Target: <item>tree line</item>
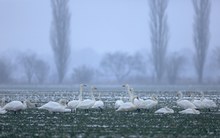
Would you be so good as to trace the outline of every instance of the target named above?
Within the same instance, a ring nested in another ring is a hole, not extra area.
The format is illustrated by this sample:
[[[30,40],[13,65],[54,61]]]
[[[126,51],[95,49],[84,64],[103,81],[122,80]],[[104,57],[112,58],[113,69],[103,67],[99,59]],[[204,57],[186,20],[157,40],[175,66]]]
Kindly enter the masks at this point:
[[[170,0],[148,0],[149,8],[150,10],[149,15],[150,19],[149,22],[151,46],[151,50],[150,54],[135,53],[133,55],[119,51],[114,53],[106,53],[103,57],[100,63],[100,67],[97,69],[84,65],[77,67],[72,70],[72,79],[74,83],[89,82],[94,81],[94,79],[101,82],[102,79],[107,80],[115,80],[118,82],[137,80],[137,82],[141,80],[146,81],[146,73],[150,67],[146,65],[152,64],[153,68],[151,72],[152,76],[152,81],[156,83],[163,83],[163,79],[171,84],[175,84],[177,82],[180,72],[184,72],[183,67],[187,65],[187,61],[185,55],[178,52],[167,54],[167,48],[169,45],[169,37],[170,39],[168,17],[166,11]],[[70,37],[71,14],[68,5],[70,0],[51,0],[52,14],[51,30],[50,32],[51,48],[53,52],[56,71],[57,81],[60,85],[62,83],[68,71],[71,52]],[[192,4],[194,9],[193,32],[193,38],[195,52],[192,58],[197,76],[197,82],[201,84],[203,81],[204,67],[206,62],[208,47],[209,47],[210,33],[209,29],[211,2],[210,0],[192,0]],[[49,74],[50,68],[48,63],[34,54],[30,55],[27,54],[22,57],[20,66],[23,66],[24,73],[27,79],[27,83],[31,85],[33,77],[37,79],[39,84],[44,83]],[[0,73],[1,71],[0,83],[4,83],[11,82],[13,71],[11,66],[6,59],[0,58]],[[220,63],[219,58],[219,46],[214,51],[213,61],[215,61],[215,64],[218,68]],[[150,57],[146,59],[146,55]]]

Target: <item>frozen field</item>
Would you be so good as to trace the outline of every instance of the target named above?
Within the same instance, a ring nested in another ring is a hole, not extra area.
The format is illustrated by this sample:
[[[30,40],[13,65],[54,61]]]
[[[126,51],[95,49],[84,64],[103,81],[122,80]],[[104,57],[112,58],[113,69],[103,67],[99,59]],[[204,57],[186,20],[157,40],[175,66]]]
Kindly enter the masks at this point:
[[[189,97],[190,93],[194,93],[195,97],[199,98],[199,91],[203,91],[206,97],[215,101],[219,107],[220,91],[220,87],[214,86],[151,86],[145,87],[137,86],[133,86],[135,90],[135,94],[144,99],[149,98],[153,93],[157,95],[159,102],[157,107],[148,111],[134,112],[116,112],[113,108],[115,101],[121,97],[127,100],[128,98],[126,90],[119,86],[114,86],[110,87],[106,86],[97,86],[98,90],[94,93],[96,97],[100,91],[101,97],[106,106],[104,111],[100,112],[95,110],[91,110],[87,113],[81,110],[74,113],[50,113],[47,111],[35,109],[28,109],[19,113],[15,114],[12,112],[0,115],[0,137],[220,137],[220,112],[218,108],[210,110],[201,110],[201,114],[197,115],[185,115],[177,113],[182,109],[177,107],[176,102],[177,98],[176,95],[177,91],[181,90],[186,98],[190,99]],[[46,87],[8,86],[1,86],[0,91],[0,98],[5,97],[7,101],[16,100],[23,100],[28,99],[38,104],[39,106],[51,100],[56,101],[61,98],[65,98],[69,100],[73,99],[74,95],[78,95],[78,86],[66,86],[58,87],[54,86]],[[175,113],[171,114],[159,115],[154,113],[157,108],[168,106],[174,109]],[[90,97],[90,88],[86,88],[83,97],[88,98]]]

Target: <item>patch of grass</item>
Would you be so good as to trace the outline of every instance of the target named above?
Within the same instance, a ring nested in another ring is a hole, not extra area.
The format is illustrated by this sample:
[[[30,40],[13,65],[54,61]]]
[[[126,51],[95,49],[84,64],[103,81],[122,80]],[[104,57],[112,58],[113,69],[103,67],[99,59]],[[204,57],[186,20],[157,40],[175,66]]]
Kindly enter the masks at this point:
[[[52,114],[46,111],[42,110],[26,110],[21,112],[17,114],[10,112],[6,114],[0,116],[0,137],[78,137],[99,137],[97,136],[114,137],[120,136],[129,137],[146,137],[144,136],[154,137],[216,137],[220,136],[220,115],[214,112],[210,113],[204,112],[198,115],[184,115],[176,113],[167,115],[157,115],[152,112],[145,112],[143,111],[139,113],[135,112],[114,112],[116,111],[111,109],[107,109],[103,112],[93,111],[86,113],[83,111],[78,111],[75,113],[54,113]]]

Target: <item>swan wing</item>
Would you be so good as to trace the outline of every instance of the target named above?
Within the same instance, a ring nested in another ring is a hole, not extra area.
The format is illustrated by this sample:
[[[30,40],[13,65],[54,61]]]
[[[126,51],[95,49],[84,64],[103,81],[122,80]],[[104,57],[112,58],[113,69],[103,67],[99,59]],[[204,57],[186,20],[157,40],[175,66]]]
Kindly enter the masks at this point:
[[[12,101],[8,103],[2,108],[5,110],[9,110],[14,111],[23,110],[24,108],[24,106],[22,102],[20,101]]]
[[[207,99],[206,98],[202,100],[202,104],[203,103],[205,108],[216,108],[218,106],[216,104],[213,100]]]
[[[182,108],[185,109],[190,108],[194,108],[195,110],[196,107],[193,103],[188,100],[179,100],[178,102],[177,100],[177,105]]]
[[[92,107],[92,108],[97,109],[102,108],[103,110],[104,106],[104,105],[103,101],[96,101]]]
[[[124,102],[121,100],[117,100],[115,103],[115,109],[119,108]]]
[[[153,101],[155,100],[147,99],[149,100],[145,100],[146,108],[146,109],[150,109],[154,107],[158,104],[158,101]]]
[[[88,109],[92,107],[94,105],[95,101],[93,100],[88,99],[86,100],[85,100],[79,103],[77,107],[77,108],[82,109]]]
[[[192,102],[196,107],[197,109],[201,109],[205,107],[203,102],[200,100],[195,100]]]
[[[130,102],[127,102],[123,104],[115,111],[133,111],[137,109],[137,108],[134,104]]]
[[[160,113],[165,114],[170,113],[174,113],[174,110],[167,107],[163,108],[161,108],[154,112],[156,113]]]
[[[74,109],[75,109],[80,102],[79,100],[73,100],[69,102],[68,101],[67,108]]]
[[[45,104],[38,108],[39,109],[52,110],[50,109],[56,108],[60,106],[62,106],[57,102],[49,101],[49,102]]]
[[[184,114],[199,114],[201,113],[197,110],[190,108],[180,111],[179,112],[179,113]]]

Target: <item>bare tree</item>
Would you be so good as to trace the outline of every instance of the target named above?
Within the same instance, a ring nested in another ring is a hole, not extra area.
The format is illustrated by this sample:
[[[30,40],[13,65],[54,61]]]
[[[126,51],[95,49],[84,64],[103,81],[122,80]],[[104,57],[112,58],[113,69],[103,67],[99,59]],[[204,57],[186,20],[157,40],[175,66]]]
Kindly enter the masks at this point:
[[[34,70],[36,58],[36,55],[34,54],[24,54],[23,56],[22,54],[21,63],[22,63],[25,75],[26,75],[28,84],[31,84],[32,80],[32,79],[34,75],[35,70]]]
[[[130,74],[131,70],[129,61],[130,57],[128,54],[119,52],[115,52],[117,53],[109,53],[104,56],[101,62],[101,65],[104,70],[108,73],[113,73],[113,74],[116,78],[119,81],[117,82],[122,82],[126,76],[128,76]]]
[[[195,59],[195,66],[198,77],[198,82],[201,83],[202,83],[203,79],[203,74],[205,61],[209,44],[210,35],[209,28],[209,18],[210,14],[211,2],[210,0],[192,0],[193,4],[195,13],[194,18],[194,40],[194,44],[196,52],[194,59]]]
[[[9,83],[11,81],[12,69],[11,67],[13,66],[10,65],[10,61],[8,59],[4,58],[0,58],[0,84]]]
[[[80,83],[89,83],[93,80],[95,73],[94,69],[90,67],[88,67],[84,65],[83,65],[81,66],[80,66],[76,68],[73,69],[73,72],[72,77],[75,82]]]
[[[215,67],[213,68],[217,69],[218,73],[217,71],[218,75],[215,76],[218,77],[218,83],[220,83],[220,73],[219,75],[220,71],[219,72],[220,68],[220,46],[216,46],[218,47],[215,47],[213,51],[212,58],[213,59],[212,62],[213,60],[212,64],[213,62],[212,67]]]
[[[168,80],[170,84],[175,84],[177,79],[182,66],[183,66],[185,59],[185,58],[177,53],[173,53],[168,59],[167,64],[167,74]]]
[[[118,52],[114,52],[116,53],[109,53],[104,56],[101,62],[101,66],[107,74],[108,73],[113,74],[119,82],[121,82],[125,80],[125,78],[127,78],[132,71],[143,71],[142,56],[140,56],[136,54],[133,56],[129,55],[126,53]]]
[[[69,11],[68,4],[69,0],[51,0],[52,10],[53,18],[51,30],[51,44],[54,55],[55,62],[58,74],[58,82],[61,83],[62,83],[63,80],[67,71],[68,61],[70,54],[70,50],[71,50],[69,42],[70,28],[70,22],[71,16]]]
[[[216,66],[216,67],[220,68],[220,46],[216,47],[213,51],[213,56],[214,62]]]
[[[149,0],[150,10],[150,23],[151,35],[152,53],[153,66],[154,66],[157,79],[158,82],[160,82],[164,73],[166,51],[168,43],[168,33],[169,31],[167,21],[166,9],[168,4],[168,0]]]
[[[49,67],[48,63],[41,59],[36,59],[35,63],[34,64],[34,73],[36,77],[37,78],[39,83],[42,84],[43,84],[47,77],[49,72]]]

